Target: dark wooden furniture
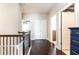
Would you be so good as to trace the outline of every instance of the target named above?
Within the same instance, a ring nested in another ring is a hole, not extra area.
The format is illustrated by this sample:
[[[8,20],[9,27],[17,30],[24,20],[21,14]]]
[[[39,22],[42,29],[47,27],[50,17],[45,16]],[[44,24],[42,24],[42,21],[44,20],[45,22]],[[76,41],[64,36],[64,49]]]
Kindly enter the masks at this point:
[[[73,55],[79,55],[79,27],[71,27],[73,28],[69,28],[71,32],[70,33],[70,54]]]

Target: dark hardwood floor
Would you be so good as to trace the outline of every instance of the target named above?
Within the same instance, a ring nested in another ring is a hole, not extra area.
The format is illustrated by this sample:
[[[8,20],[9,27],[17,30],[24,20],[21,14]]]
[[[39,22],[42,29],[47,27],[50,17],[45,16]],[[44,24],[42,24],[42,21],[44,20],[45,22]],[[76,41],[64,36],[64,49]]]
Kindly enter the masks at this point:
[[[56,55],[67,55],[65,53],[60,50],[56,49]]]
[[[33,40],[32,43],[32,49],[30,54],[33,55],[48,55],[50,47],[50,42],[48,40],[42,39],[35,39],[37,40]]]
[[[32,40],[32,48],[30,54],[31,55],[53,55],[54,49],[55,48],[54,44],[49,42],[48,40],[44,39],[35,39],[37,40]],[[57,49],[55,50],[57,50],[56,55],[65,55],[63,52]]]

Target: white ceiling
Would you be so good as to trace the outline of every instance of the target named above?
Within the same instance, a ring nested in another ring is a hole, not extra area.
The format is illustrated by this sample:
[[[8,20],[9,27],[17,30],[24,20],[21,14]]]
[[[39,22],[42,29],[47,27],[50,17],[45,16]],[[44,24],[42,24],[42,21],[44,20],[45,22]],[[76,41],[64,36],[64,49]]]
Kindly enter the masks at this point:
[[[58,6],[58,8],[60,4],[65,4],[63,3],[22,3],[21,6],[22,12],[25,13],[37,12],[42,13],[48,13],[53,7],[54,11],[56,9],[55,6]],[[61,7],[61,6],[60,5],[60,7]]]

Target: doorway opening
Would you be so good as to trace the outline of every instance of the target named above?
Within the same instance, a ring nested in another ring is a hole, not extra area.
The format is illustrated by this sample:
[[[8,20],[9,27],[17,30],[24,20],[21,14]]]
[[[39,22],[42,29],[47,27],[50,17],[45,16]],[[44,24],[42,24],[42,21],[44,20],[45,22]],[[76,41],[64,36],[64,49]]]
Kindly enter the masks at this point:
[[[22,21],[22,30],[23,32],[27,32],[30,31],[30,21]]]
[[[55,14],[51,19],[51,27],[52,37],[52,41],[55,45],[56,43],[56,37],[57,25],[57,19]]]
[[[76,23],[75,18],[74,4],[71,5],[67,8],[61,12],[61,40],[60,45],[61,43],[61,49],[64,53],[69,55],[70,53],[70,30],[67,28],[72,27],[74,27]]]

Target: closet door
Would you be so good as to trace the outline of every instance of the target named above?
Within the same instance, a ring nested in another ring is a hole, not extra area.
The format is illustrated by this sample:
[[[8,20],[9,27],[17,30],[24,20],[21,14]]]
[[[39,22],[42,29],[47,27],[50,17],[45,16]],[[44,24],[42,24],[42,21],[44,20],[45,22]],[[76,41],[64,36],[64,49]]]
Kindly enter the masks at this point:
[[[34,39],[46,39],[47,35],[47,24],[46,19],[42,19],[44,18],[40,16],[38,19],[33,20],[33,29],[34,33],[33,36],[34,34]]]
[[[43,18],[45,19],[40,19],[40,38],[43,39],[47,39],[47,19]]]
[[[34,20],[33,21],[33,27],[32,25],[33,30],[34,34],[33,32],[34,38],[35,39],[40,39],[41,36],[40,31],[40,19],[36,19]]]

